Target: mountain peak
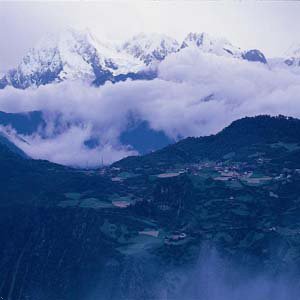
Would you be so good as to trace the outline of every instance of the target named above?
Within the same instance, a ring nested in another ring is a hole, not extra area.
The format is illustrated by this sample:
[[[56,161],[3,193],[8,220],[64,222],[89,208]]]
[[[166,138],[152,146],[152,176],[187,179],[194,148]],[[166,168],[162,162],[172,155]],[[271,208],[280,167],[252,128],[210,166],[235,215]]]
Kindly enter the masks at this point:
[[[198,47],[203,47],[206,45],[212,45],[218,42],[226,43],[231,44],[224,38],[217,38],[213,37],[207,33],[205,32],[198,33],[196,32],[190,32],[186,37],[184,40],[183,45],[183,47],[187,46],[194,45]]]
[[[122,46],[121,49],[142,61],[147,65],[152,63],[161,61],[169,54],[177,51],[179,47],[179,43],[174,39],[166,35],[162,34],[153,33],[149,34],[141,33],[126,41]]]
[[[290,117],[281,115],[276,116],[264,115],[259,115],[252,117],[245,117],[232,122],[229,126],[223,129],[219,134],[228,134],[230,135],[233,131],[236,134],[241,133],[241,136],[251,135],[255,135],[259,138],[263,138],[263,137],[272,139],[273,138],[275,139],[279,137],[283,138],[288,137],[292,137],[299,140],[300,128],[300,120],[295,118]]]
[[[240,48],[234,46],[226,39],[222,37],[218,38],[213,37],[208,34],[204,32],[200,33],[192,33],[192,32],[187,35],[182,44],[180,48],[192,47],[190,46],[200,48],[204,52],[208,53],[212,53],[221,56],[227,56],[232,57],[241,58],[241,52]]]

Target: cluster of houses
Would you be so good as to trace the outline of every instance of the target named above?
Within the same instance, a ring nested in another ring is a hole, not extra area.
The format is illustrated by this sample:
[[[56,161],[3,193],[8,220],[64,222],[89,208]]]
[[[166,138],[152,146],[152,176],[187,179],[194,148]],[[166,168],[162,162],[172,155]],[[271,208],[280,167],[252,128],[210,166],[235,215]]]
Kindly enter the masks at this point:
[[[175,245],[182,241],[186,239],[187,235],[186,233],[182,232],[175,232],[165,237],[164,242],[167,245]]]
[[[245,162],[235,163],[229,166],[227,163],[219,162],[202,162],[204,163],[195,164],[191,165],[189,169],[193,175],[198,175],[204,169],[211,169],[217,172],[219,174],[212,179],[222,181],[230,181],[239,180],[250,183],[259,183],[266,182],[273,179],[280,181],[288,182],[292,179],[293,175],[300,175],[300,169],[293,169],[283,168],[280,173],[276,176],[275,175],[269,176],[264,175],[258,176],[254,176],[253,166],[249,165]],[[269,160],[267,159],[258,158],[260,164],[265,163]]]

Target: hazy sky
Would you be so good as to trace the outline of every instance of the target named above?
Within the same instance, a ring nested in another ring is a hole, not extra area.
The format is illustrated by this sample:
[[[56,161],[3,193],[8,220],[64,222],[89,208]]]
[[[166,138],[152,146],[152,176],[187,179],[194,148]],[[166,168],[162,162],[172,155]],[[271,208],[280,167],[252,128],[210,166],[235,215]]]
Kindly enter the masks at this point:
[[[73,2],[0,2],[0,71],[15,65],[33,44],[46,32],[56,31],[67,26],[78,28],[90,28],[99,38],[103,37],[113,39],[125,39],[139,32],[156,32],[165,33],[181,40],[189,32],[200,32],[204,31],[215,35],[227,37],[234,45],[247,49],[259,47],[268,57],[282,55],[292,43],[300,43],[300,2],[292,1],[163,1],[112,1],[90,2],[85,1]]]

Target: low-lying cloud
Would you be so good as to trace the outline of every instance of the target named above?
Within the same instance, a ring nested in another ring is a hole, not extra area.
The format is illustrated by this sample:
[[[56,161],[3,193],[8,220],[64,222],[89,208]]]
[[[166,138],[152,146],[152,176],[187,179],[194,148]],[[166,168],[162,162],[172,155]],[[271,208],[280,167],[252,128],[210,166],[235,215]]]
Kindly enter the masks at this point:
[[[271,271],[270,269],[258,270],[258,267],[250,269],[245,262],[243,266],[235,263],[231,260],[221,256],[216,250],[204,247],[201,251],[197,263],[189,270],[177,270],[177,278],[182,278],[181,285],[177,284],[177,291],[174,292],[167,286],[161,288],[164,292],[160,300],[178,300],[182,299],[189,300],[242,300],[284,300],[286,299],[295,300],[299,298],[299,283],[295,275],[292,270],[280,272]],[[167,293],[164,289],[168,289]]]
[[[159,262],[157,257],[143,255],[127,257],[124,263],[118,267],[107,265],[105,280],[99,276],[99,285],[84,300],[124,299],[137,300],[137,299],[152,300],[265,300],[298,300],[300,291],[299,276],[293,266],[284,267],[279,263],[270,265],[261,263],[257,265],[257,258],[248,255],[243,264],[235,257],[231,257],[207,244],[203,244],[196,258],[189,258],[189,264]],[[195,247],[192,251],[198,251]]]
[[[29,143],[15,142],[19,147],[34,158],[41,158],[68,165],[85,166],[96,166],[100,164],[102,156],[108,164],[125,156],[135,154],[133,149],[120,143],[120,134],[127,129],[130,116],[147,121],[152,129],[161,130],[172,139],[190,136],[197,136],[215,133],[240,117],[262,114],[279,114],[300,117],[300,75],[285,68],[271,68],[267,65],[203,53],[193,48],[187,48],[166,58],[160,65],[158,71],[158,78],[150,81],[128,81],[115,84],[109,82],[98,88],[89,86],[81,82],[68,82],[43,86],[36,89],[19,90],[9,87],[0,91],[0,110],[7,112],[21,112],[35,110],[43,110],[47,124],[47,131],[29,136],[21,136]],[[98,138],[101,143],[92,149],[85,146],[85,141],[92,138]],[[60,129],[58,135],[52,120],[60,115]]]

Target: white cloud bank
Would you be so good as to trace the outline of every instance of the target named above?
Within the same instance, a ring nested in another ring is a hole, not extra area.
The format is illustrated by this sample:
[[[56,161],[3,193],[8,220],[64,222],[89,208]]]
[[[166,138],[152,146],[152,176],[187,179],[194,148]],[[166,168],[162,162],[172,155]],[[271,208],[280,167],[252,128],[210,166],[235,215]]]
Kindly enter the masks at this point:
[[[134,152],[119,142],[120,133],[126,129],[129,115],[133,114],[143,120],[148,121],[152,129],[164,131],[171,138],[205,135],[215,133],[235,120],[244,116],[251,116],[259,114],[284,115],[300,117],[300,75],[287,69],[278,68],[270,69],[267,65],[201,53],[198,49],[188,48],[169,56],[159,67],[159,77],[151,81],[128,81],[115,84],[108,83],[99,88],[91,87],[78,82],[68,82],[44,86],[35,89],[19,90],[9,87],[0,91],[0,110],[8,112],[20,112],[34,110],[42,110],[47,113],[48,124],[46,137],[38,135],[23,137],[29,144],[16,141],[17,145],[27,153],[35,158],[41,158],[68,165],[85,166],[98,166],[102,156],[109,163]],[[70,126],[61,128],[61,134],[55,136],[52,129],[53,113],[61,113],[61,125],[68,124]],[[83,142],[92,137],[100,137],[101,143],[93,149],[88,149]]]

